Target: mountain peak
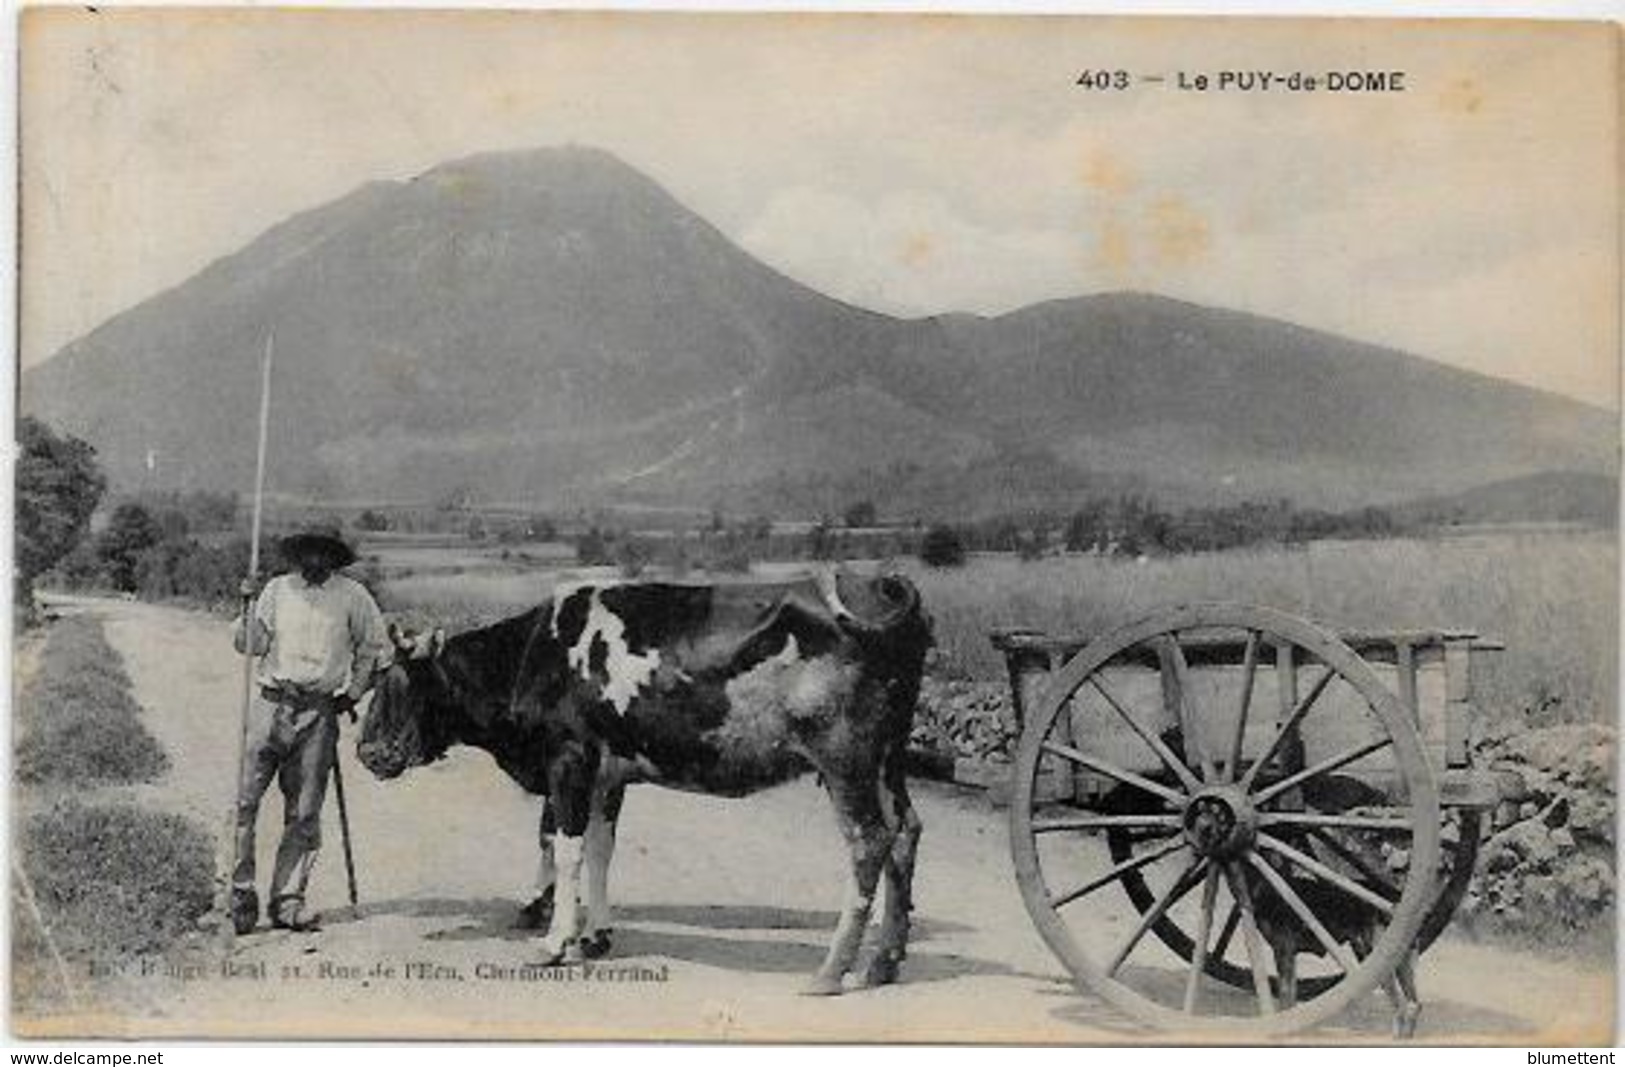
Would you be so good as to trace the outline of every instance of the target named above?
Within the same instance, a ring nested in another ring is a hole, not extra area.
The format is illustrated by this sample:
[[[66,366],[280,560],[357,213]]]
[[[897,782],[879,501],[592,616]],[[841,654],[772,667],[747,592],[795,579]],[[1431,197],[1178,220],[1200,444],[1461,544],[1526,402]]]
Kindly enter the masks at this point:
[[[473,175],[504,179],[524,176],[550,178],[560,180],[577,180],[583,177],[628,181],[659,188],[639,171],[608,150],[576,142],[519,149],[489,150],[442,162],[409,180],[415,182]]]
[[[336,500],[362,493],[420,500],[461,485],[488,497],[549,501],[564,487],[613,485],[613,472],[661,471],[659,490],[708,502],[730,485],[835,484],[863,469],[959,464],[999,449],[1040,450],[1072,469],[1201,487],[1236,469],[1249,473],[1236,492],[1292,495],[1307,503],[1441,492],[1548,468],[1598,469],[1612,463],[1612,424],[1584,408],[1378,348],[1262,318],[1134,291],[1057,300],[993,317],[954,314],[904,321],[830,300],[754,259],[640,172],[604,149],[575,144],[478,154],[440,164],[405,182],[375,183],[280,224],[183,284],[111,320],[23,377],[24,409],[93,442],[117,483],[171,488],[240,488],[252,473],[258,354],[276,336],[272,485]]]

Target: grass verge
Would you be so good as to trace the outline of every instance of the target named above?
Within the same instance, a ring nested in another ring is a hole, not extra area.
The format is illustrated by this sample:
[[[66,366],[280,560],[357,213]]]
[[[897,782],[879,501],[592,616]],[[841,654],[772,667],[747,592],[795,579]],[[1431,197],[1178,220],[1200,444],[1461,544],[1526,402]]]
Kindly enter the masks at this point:
[[[130,683],[117,654],[108,644],[98,621],[87,616],[75,616],[55,622],[45,641],[38,673],[18,701],[18,733],[14,769],[18,782],[81,788],[153,780],[169,767],[166,754],[140,721],[141,709],[128,692]]]
[[[38,665],[17,703],[16,810],[12,928],[13,1009],[25,1015],[47,1014],[76,1006],[98,968],[111,974],[123,959],[165,951],[207,912],[212,902],[213,838],[192,820],[97,793],[109,787],[155,779],[168,770],[168,757],[143,724],[121,661],[94,617],[76,616],[56,621],[46,634]]]

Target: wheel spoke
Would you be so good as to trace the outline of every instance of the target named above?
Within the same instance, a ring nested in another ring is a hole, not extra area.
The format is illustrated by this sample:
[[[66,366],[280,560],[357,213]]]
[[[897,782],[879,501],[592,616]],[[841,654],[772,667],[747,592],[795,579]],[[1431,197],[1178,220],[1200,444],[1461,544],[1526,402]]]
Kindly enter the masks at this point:
[[[1158,757],[1180,780],[1188,792],[1200,788],[1200,782],[1180,758],[1156,735],[1143,726],[1107,688],[1097,672],[1089,677],[1089,682],[1105,701],[1130,728],[1139,737],[1149,746]]]
[[[1260,832],[1257,836],[1258,844],[1277,853],[1351,896],[1364,902],[1385,915],[1393,916],[1394,904],[1342,874],[1276,838]]]
[[[1113,977],[1147,932],[1167,911],[1193,889],[1199,881],[1199,876],[1209,863],[1208,858],[1194,859],[1181,873],[1174,883],[1153,906],[1142,915],[1136,929],[1114,956],[1104,971],[1107,977]]]
[[[1200,725],[1192,713],[1190,701],[1190,679],[1188,663],[1183,648],[1174,634],[1170,633],[1158,639],[1158,645],[1172,667],[1178,706],[1177,711],[1187,757],[1200,765],[1205,781],[1216,781],[1217,772],[1201,733]]]
[[[1094,816],[1067,816],[1034,821],[1031,825],[1032,832],[1036,834],[1054,832],[1085,830],[1120,829],[1152,829],[1169,831],[1181,829],[1181,816],[1173,813],[1157,814]]]
[[[1314,812],[1284,812],[1266,811],[1258,813],[1260,826],[1286,825],[1316,828],[1335,828],[1368,832],[1414,832],[1414,826],[1409,818],[1401,815],[1385,816],[1381,815],[1349,815]]]
[[[1105,873],[1079,887],[1051,900],[1051,907],[1058,909],[1079,899],[1096,890],[1121,878],[1126,874],[1146,866],[1182,848],[1188,847],[1188,843],[1181,837],[1144,852],[1140,855],[1115,866]]]
[[[1248,860],[1274,892],[1283,900],[1313,934],[1340,968],[1346,974],[1358,966],[1358,962],[1349,950],[1335,940],[1307,905],[1284,878],[1263,858],[1255,852],[1248,854]]]
[[[1220,874],[1218,867],[1210,865],[1206,875],[1194,943],[1194,953],[1185,989],[1184,1010],[1187,1014],[1195,1014],[1201,979],[1207,965],[1209,942]]]
[[[1059,742],[1045,740],[1041,746],[1045,751],[1157,796],[1176,806],[1182,806],[1186,799],[1185,795],[1173,789]]]
[[[1362,878],[1378,887],[1379,894],[1390,900],[1398,900],[1402,891],[1390,881],[1386,873],[1378,870],[1371,862],[1357,853],[1324,829],[1316,827],[1308,831],[1315,839],[1320,841],[1340,859],[1356,869]]]
[[[1322,761],[1260,790],[1253,798],[1254,805],[1261,805],[1299,784],[1347,765],[1392,744],[1392,737],[1385,737]]]
[[[1222,781],[1229,782],[1235,779],[1240,766],[1245,732],[1255,680],[1260,636],[1258,631],[1250,629],[1244,655],[1242,687],[1239,699],[1234,732]]]
[[[1278,730],[1264,753],[1249,769],[1241,781],[1243,790],[1250,790],[1257,776],[1268,764],[1279,748],[1297,727],[1336,675],[1335,671],[1329,665],[1309,692],[1298,703],[1291,714]]]
[[[1226,865],[1225,874],[1233,896],[1239,909],[1241,925],[1255,991],[1260,1007],[1261,1014],[1268,1015],[1275,1013],[1276,1007],[1268,973],[1263,960],[1265,947],[1256,925],[1250,892],[1246,884],[1243,870]]]

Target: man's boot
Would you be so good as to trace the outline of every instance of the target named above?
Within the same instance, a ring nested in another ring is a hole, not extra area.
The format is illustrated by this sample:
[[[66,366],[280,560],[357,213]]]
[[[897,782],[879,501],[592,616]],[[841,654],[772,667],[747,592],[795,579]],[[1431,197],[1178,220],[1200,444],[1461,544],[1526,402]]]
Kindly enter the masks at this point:
[[[303,898],[287,895],[278,898],[272,903],[270,920],[275,928],[301,932],[315,931],[321,928],[316,916],[303,914]]]
[[[259,920],[259,901],[255,889],[251,887],[233,887],[231,894],[230,911],[235,934],[242,935],[250,933],[256,928]]]

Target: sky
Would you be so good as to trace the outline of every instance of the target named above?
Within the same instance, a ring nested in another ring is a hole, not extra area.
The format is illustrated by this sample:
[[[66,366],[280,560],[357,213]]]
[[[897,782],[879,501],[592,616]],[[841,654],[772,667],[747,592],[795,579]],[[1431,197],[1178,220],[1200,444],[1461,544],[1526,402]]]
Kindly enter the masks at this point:
[[[183,280],[285,218],[376,179],[401,179],[470,153],[573,142],[603,146],[650,175],[761,260],[834,297],[894,314],[999,313],[1039,300],[1129,288],[1266,314],[1617,408],[1619,344],[1618,41],[1609,28],[1534,24],[1099,20],[1051,17],[712,15],[81,9],[29,10],[21,27],[22,365],[34,365],[114,314]],[[1228,71],[1403,70],[1404,93],[1181,92],[1176,79]],[[1083,70],[1130,71],[1128,90],[1077,86]]]

